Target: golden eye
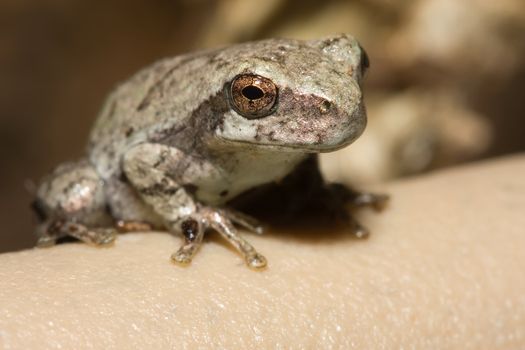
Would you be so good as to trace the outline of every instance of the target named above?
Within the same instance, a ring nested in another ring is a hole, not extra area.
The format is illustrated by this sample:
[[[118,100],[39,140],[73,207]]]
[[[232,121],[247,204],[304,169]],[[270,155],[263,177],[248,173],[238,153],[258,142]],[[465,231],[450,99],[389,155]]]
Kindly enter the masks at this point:
[[[260,118],[269,115],[273,110],[277,97],[277,87],[270,79],[254,74],[241,74],[234,78],[230,87],[230,97],[233,108],[244,117],[250,119]]]

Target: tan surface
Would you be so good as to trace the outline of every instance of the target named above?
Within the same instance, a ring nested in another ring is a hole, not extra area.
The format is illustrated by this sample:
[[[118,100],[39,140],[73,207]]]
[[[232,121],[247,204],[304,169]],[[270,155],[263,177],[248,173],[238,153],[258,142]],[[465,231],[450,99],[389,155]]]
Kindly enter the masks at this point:
[[[206,243],[190,268],[178,268],[167,260],[179,243],[179,239],[165,234],[130,234],[120,237],[114,248],[97,249],[78,244],[69,244],[47,249],[0,255],[0,346],[7,349],[56,348],[137,348],[141,349],[215,347],[246,349],[257,348],[338,348],[525,349],[525,159],[523,155],[438,173],[386,186],[394,199],[385,214],[363,213],[361,219],[374,233],[368,241],[355,241],[343,233],[322,234],[273,232],[261,237],[247,237],[269,260],[270,268],[262,274],[248,270],[237,256],[218,240]]]

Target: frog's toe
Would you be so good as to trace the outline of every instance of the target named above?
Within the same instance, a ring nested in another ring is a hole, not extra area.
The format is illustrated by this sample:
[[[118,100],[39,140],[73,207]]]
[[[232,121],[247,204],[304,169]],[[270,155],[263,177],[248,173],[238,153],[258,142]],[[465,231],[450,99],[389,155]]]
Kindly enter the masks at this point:
[[[180,265],[185,266],[190,264],[194,256],[201,245],[205,229],[206,229],[205,221],[201,218],[198,219],[188,218],[181,223],[180,228],[185,240],[185,244],[180,247],[178,251],[171,255],[171,260]]]
[[[185,266],[189,265],[191,263],[192,259],[192,255],[187,251],[183,249],[185,247],[181,247],[178,251],[172,254],[171,259],[174,262],[180,265]]]
[[[258,220],[251,216],[230,208],[222,210],[225,216],[227,216],[232,222],[253,233],[259,234],[263,234],[264,230],[263,226]]]
[[[65,222],[57,229],[60,233],[61,236],[68,236],[73,237],[90,245],[99,246],[111,244],[116,239],[117,233],[116,229],[110,228],[89,228],[86,226],[78,223],[70,222]]]
[[[349,225],[352,235],[356,237],[356,238],[363,239],[368,238],[370,234],[370,232],[367,228],[363,226],[357,221],[351,217],[349,217]]]
[[[53,246],[56,244],[56,238],[51,237],[47,236],[43,236],[38,238],[36,245],[39,248],[45,248]]]
[[[38,238],[36,245],[39,248],[43,248],[50,247],[56,244],[56,240],[58,239],[57,235],[52,234],[52,233],[49,229],[50,225],[48,221],[43,223],[39,224],[36,231],[36,235]]]
[[[40,225],[37,232],[38,237],[37,247],[48,247],[53,245],[56,243],[57,239],[68,236],[75,238],[88,244],[98,246],[108,245],[114,242],[118,234],[117,230],[113,228],[89,228],[82,224],[74,222],[69,222],[61,220],[53,220]]]
[[[255,249],[250,243],[240,236],[238,234],[233,222],[237,222],[239,218],[237,215],[236,221],[230,213],[225,210],[209,208],[203,208],[202,211],[210,227],[214,229],[235,248],[236,248],[243,257],[247,265],[251,268],[258,270],[260,270],[267,266],[267,259]]]
[[[355,196],[351,197],[350,202],[352,206],[359,207],[370,207],[376,211],[379,212],[386,208],[390,199],[390,196],[386,194],[364,193],[357,193]]]
[[[257,233],[263,232],[261,228],[254,219],[245,215],[229,209],[218,209],[210,207],[200,207],[198,212],[181,222],[179,228],[184,237],[184,244],[171,256],[171,260],[179,265],[186,266],[191,263],[194,256],[202,244],[203,236],[206,229],[211,228],[215,230],[241,253],[247,265],[251,268],[257,270],[263,269],[267,264],[266,258],[255,250],[253,246],[237,234],[237,231],[233,223],[235,223]]]
[[[97,245],[108,245],[113,243],[116,239],[118,234],[117,230],[116,230],[112,228],[95,228],[97,229],[93,229],[89,230],[89,236],[90,234],[89,242],[94,244]]]
[[[245,258],[247,265],[251,268],[255,270],[260,270],[266,268],[267,264],[267,262],[266,258],[262,255],[258,253],[254,254]]]

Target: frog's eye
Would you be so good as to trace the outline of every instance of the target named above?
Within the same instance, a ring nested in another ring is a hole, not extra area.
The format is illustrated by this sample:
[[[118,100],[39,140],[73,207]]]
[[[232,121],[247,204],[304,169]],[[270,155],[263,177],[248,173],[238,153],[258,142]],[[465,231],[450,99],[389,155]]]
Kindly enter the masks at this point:
[[[370,66],[370,62],[369,57],[367,53],[361,45],[359,45],[361,52],[360,61],[361,71],[362,75],[364,75]]]
[[[235,77],[232,81],[230,87],[230,101],[234,109],[245,118],[250,119],[260,118],[268,115],[273,112],[277,97],[277,87],[270,79],[254,74],[242,74]]]

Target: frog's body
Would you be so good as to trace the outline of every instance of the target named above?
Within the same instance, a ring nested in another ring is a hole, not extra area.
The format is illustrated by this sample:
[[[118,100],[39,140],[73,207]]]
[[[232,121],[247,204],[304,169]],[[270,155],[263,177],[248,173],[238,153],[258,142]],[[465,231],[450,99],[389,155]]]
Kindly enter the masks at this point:
[[[143,70],[115,90],[108,99],[91,133],[87,160],[59,167],[39,188],[36,206],[44,222],[40,227],[41,243],[52,243],[61,235],[71,235],[88,242],[105,243],[114,239],[114,231],[104,228],[111,220],[132,223],[143,222],[185,234],[186,243],[172,258],[181,263],[189,262],[201,242],[204,231],[209,227],[216,229],[243,253],[248,264],[256,268],[266,265],[265,259],[235,232],[234,223],[258,231],[250,219],[239,213],[219,207],[242,193],[257,186],[280,180],[289,174],[312,153],[331,151],[348,145],[362,133],[366,124],[360,84],[367,62],[365,53],[353,38],[343,35],[314,41],[272,40],[250,43],[162,60]]]

